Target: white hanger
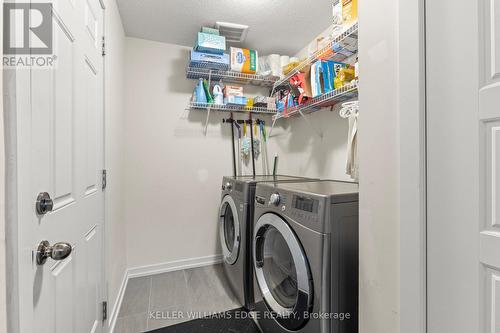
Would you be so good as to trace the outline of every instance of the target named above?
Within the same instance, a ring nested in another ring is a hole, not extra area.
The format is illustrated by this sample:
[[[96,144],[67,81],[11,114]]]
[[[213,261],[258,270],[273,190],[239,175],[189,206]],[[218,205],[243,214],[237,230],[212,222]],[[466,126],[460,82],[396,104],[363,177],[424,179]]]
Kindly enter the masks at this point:
[[[356,117],[359,113],[359,101],[351,101],[349,102],[343,103],[342,106],[341,110],[339,111],[339,115],[343,118],[348,118],[352,115],[356,115]]]

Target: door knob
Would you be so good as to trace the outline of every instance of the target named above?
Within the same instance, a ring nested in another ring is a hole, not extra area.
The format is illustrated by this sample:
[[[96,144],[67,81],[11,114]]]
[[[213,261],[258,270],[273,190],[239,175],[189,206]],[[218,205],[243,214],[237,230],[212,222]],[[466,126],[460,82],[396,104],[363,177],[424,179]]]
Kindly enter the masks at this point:
[[[43,265],[49,257],[56,261],[60,260],[64,260],[66,258],[71,254],[72,250],[72,246],[68,243],[63,242],[57,243],[52,246],[50,244],[48,241],[42,241],[39,245],[36,254],[36,261],[38,265]]]
[[[45,192],[41,192],[38,196],[36,202],[36,210],[39,215],[44,215],[49,212],[52,211],[53,207],[53,201],[50,197],[49,193]]]

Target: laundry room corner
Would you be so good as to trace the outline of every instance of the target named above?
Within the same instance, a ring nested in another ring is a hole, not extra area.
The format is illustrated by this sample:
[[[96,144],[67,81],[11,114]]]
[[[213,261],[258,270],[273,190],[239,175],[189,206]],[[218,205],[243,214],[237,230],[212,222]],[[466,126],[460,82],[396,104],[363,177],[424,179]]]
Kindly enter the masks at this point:
[[[283,162],[279,164],[279,174],[300,175],[306,177],[350,181],[354,180],[346,172],[349,130],[349,125],[339,114],[342,105],[337,105],[328,109],[328,111],[309,114],[307,121],[286,122],[286,120],[277,120],[272,133],[272,137],[269,141],[269,152],[273,155],[282,156]],[[307,57],[311,49],[313,49],[318,40],[327,39],[333,28],[330,27],[315,37],[294,56],[301,58]]]
[[[193,82],[178,78],[184,76],[189,47],[129,37],[126,40],[126,136],[125,141],[127,149],[125,154],[126,168],[125,218],[127,227],[127,262],[131,271],[160,271],[171,266],[172,262],[183,265],[184,260],[203,263],[209,261],[217,262],[221,260],[221,251],[218,240],[218,226],[213,222],[217,215],[213,208],[220,204],[220,182],[223,176],[234,173],[231,152],[231,127],[223,122],[227,115],[216,113],[211,114],[205,134],[206,112],[185,110],[193,92]],[[246,174],[251,174],[251,164],[243,165]],[[257,173],[262,173],[262,163],[256,162]]]

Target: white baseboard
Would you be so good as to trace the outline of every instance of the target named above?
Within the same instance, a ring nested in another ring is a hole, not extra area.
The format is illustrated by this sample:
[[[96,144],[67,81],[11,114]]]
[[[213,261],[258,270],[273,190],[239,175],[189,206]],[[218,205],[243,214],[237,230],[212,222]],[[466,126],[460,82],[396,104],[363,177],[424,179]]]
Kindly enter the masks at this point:
[[[214,255],[203,257],[186,259],[145,266],[136,267],[127,269],[124,275],[116,300],[109,318],[108,327],[108,332],[113,333],[124,296],[128,281],[133,278],[155,275],[170,272],[181,270],[201,267],[218,264],[223,261],[223,255]]]
[[[212,256],[186,259],[163,263],[132,268],[128,269],[129,278],[134,278],[153,275],[169,272],[211,265],[217,264],[222,262],[222,255],[214,255]]]

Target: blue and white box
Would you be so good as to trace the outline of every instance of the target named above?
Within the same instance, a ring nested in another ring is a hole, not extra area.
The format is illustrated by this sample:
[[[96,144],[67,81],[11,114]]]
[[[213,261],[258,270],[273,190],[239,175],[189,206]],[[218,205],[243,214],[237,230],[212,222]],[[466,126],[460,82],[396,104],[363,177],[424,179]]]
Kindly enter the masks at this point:
[[[225,71],[229,70],[230,64],[230,59],[228,54],[214,54],[210,53],[198,52],[194,50],[191,50],[189,67],[199,67]]]
[[[226,105],[245,106],[246,106],[247,102],[247,97],[241,96],[227,96],[226,98],[225,96],[224,102]]]
[[[226,38],[223,36],[200,32],[199,31],[194,49],[200,52],[206,52],[216,54],[224,54],[226,49]]]

